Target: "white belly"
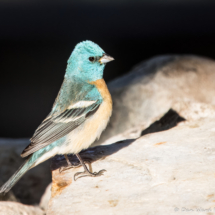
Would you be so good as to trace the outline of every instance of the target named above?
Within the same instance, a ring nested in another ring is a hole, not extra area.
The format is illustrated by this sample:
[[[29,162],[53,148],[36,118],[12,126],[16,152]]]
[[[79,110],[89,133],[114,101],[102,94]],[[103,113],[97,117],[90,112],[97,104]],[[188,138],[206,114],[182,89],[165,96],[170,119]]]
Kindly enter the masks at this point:
[[[107,109],[108,103],[107,105],[104,101],[98,109],[95,114],[88,118],[85,122],[70,133],[64,138],[62,140],[62,144],[59,146],[54,147],[54,148],[47,152],[38,159],[32,167],[36,166],[42,162],[56,155],[57,154],[76,154],[80,152],[81,150],[86,149],[98,138],[99,138],[102,132],[106,127],[112,112],[111,108],[109,112]]]
[[[106,127],[112,112],[112,108],[108,108],[109,104],[108,103],[104,101],[100,106],[96,113],[90,117],[81,125],[67,135],[65,143],[59,148],[59,150],[58,154],[64,154],[73,153],[75,154],[80,152],[81,150],[86,149],[98,138],[99,138],[102,132]]]
[[[80,152],[81,150],[86,149],[98,138],[99,138],[102,132],[106,127],[112,113],[112,101],[111,96],[103,79],[100,79],[92,83],[96,86],[100,93],[103,99],[103,101],[99,108],[91,117],[87,118],[85,122],[71,132],[63,138],[58,141],[62,142],[62,143],[50,150],[40,157],[36,162],[34,166],[35,166],[44,161],[56,155],[57,154],[69,154],[71,153],[76,154]]]

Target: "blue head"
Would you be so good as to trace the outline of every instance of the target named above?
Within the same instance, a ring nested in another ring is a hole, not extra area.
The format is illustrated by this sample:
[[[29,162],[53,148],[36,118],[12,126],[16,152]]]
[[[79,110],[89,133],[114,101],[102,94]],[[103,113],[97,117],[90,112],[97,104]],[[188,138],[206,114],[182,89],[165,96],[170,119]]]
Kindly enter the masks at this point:
[[[83,80],[88,82],[95,81],[99,79],[103,78],[103,73],[105,65],[108,62],[114,60],[114,59],[106,54],[105,53],[98,45],[90,41],[85,41],[78,44],[77,44],[71,55],[69,59],[65,76],[69,78],[73,76],[75,76]]]

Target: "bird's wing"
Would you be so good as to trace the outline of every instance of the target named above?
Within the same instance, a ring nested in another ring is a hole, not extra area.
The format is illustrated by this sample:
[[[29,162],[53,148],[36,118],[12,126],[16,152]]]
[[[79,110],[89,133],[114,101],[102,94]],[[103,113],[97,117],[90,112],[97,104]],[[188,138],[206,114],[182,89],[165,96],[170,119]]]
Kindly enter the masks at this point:
[[[48,117],[44,120],[35,132],[31,139],[31,143],[25,148],[21,155],[23,157],[25,157],[52,143],[57,140],[63,137],[69,133],[83,123],[87,118],[95,113],[98,109],[101,103],[101,99],[93,100],[80,100],[71,104],[67,105],[67,109],[63,108],[63,111],[58,110],[56,111],[52,111]],[[94,92],[94,97],[97,97]],[[54,102],[59,104],[59,101]],[[55,104],[52,108],[55,109]],[[57,98],[58,101],[61,98]],[[86,99],[86,96],[83,97]],[[80,99],[80,95],[79,98]]]

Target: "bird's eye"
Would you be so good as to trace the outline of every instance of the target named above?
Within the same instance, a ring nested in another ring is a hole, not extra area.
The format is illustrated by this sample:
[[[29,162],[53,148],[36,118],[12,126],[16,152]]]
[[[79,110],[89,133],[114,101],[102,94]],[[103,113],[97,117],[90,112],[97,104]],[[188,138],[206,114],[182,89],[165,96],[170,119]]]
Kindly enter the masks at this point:
[[[93,57],[89,57],[89,61],[94,62],[95,60],[95,58]]]

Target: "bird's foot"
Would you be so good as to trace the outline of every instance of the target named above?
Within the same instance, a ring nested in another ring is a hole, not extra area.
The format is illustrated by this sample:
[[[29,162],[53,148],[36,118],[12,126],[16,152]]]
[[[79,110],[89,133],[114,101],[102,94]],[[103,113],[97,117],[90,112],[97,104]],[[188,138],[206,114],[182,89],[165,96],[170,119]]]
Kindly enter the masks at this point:
[[[81,163],[75,164],[70,163],[70,165],[69,163],[66,167],[64,166],[63,166],[59,168],[59,172],[62,173],[64,171],[68,170],[72,168],[77,168],[83,165]],[[89,159],[90,160],[86,159],[85,158],[84,163],[87,163],[89,166],[91,164],[91,160]]]
[[[65,167],[64,166],[59,168],[59,172],[62,173],[64,171],[68,170],[72,168],[76,168],[82,166],[81,164],[75,166],[73,165],[69,165]]]
[[[104,170],[100,170],[99,172],[95,172],[93,173],[89,171],[79,172],[75,173],[74,176],[74,181],[75,181],[80,178],[83,177],[88,177],[86,176],[93,177],[97,177],[103,175],[103,173],[107,170],[102,169]],[[80,177],[77,177],[78,176]]]

